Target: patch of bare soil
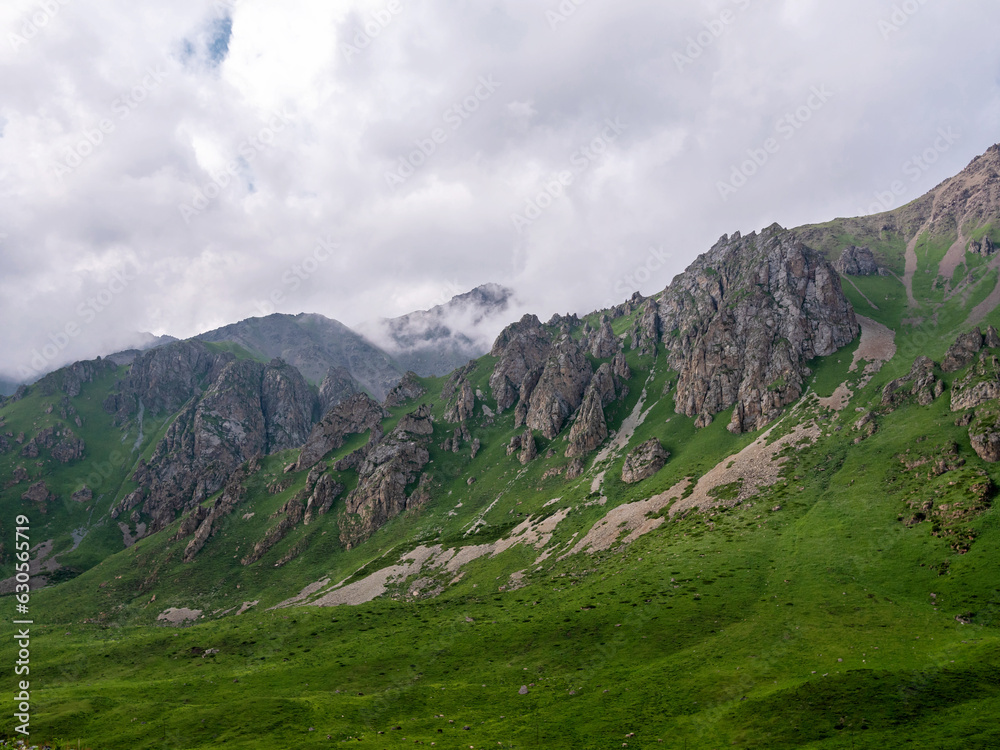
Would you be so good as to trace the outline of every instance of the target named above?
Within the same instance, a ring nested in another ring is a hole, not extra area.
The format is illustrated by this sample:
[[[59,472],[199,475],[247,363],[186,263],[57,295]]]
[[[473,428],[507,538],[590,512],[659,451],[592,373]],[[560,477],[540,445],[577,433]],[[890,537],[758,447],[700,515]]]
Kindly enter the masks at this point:
[[[202,615],[202,610],[197,610],[185,608],[168,608],[158,615],[157,620],[166,622],[170,625],[179,625],[189,620],[193,621],[198,619]]]
[[[763,434],[753,443],[734,456],[725,459],[701,478],[696,485],[693,493],[670,507],[670,516],[692,509],[704,510],[710,507],[723,505],[731,507],[757,494],[760,490],[776,484],[779,479],[780,471],[786,460],[776,456],[787,447],[805,443],[813,443],[820,436],[820,430],[815,424],[799,425],[786,435],[768,445],[767,438],[777,425]],[[709,495],[710,491],[719,487],[732,484],[741,480],[740,491],[734,499],[722,501]]]

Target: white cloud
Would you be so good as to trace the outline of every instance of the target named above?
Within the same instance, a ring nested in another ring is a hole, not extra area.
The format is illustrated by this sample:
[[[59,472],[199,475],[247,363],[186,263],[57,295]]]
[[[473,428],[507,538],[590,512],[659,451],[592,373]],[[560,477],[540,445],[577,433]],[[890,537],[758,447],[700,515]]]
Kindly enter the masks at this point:
[[[0,374],[12,374],[71,323],[82,325],[56,358],[91,356],[141,330],[185,336],[261,312],[275,294],[280,312],[319,312],[351,324],[437,305],[442,289],[464,290],[492,280],[516,289],[520,301],[544,318],[554,312],[584,312],[632,293],[657,291],[724,232],[752,230],[775,221],[789,226],[858,212],[945,126],[962,137],[900,200],[912,200],[996,141],[1000,104],[996,74],[1000,53],[992,38],[1000,13],[994,2],[927,3],[901,20],[887,1],[749,3],[742,0],[585,2],[553,28],[545,14],[559,4],[515,0],[443,5],[425,0],[267,3],[262,0],[150,2],[132,5],[65,2],[24,44],[13,44],[40,6],[29,1],[6,4],[0,14],[0,73],[7,85],[0,107],[0,234],[0,339]],[[716,186],[821,85],[835,92],[744,187],[723,202]],[[573,179],[522,233],[510,220],[564,171]],[[136,276],[89,322],[78,308],[110,285],[125,267]],[[331,235],[340,249],[304,279],[292,271]],[[401,185],[387,185],[386,174],[421,148],[428,152]],[[216,66],[210,53],[228,6],[232,24],[226,57]],[[178,206],[192,203],[200,191],[213,194],[187,223]],[[616,117],[628,127],[604,145],[594,142]],[[698,54],[680,67],[674,55]]]

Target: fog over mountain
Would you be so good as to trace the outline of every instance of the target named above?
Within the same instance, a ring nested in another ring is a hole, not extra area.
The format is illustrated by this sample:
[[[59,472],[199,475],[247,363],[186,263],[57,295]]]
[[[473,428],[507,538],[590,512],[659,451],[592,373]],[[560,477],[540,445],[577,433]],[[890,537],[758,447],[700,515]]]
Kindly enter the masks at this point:
[[[50,366],[130,346],[133,330],[186,337],[251,317],[315,312],[350,326],[430,308],[483,283],[500,283],[543,319],[556,312],[586,311],[659,289],[723,233],[755,230],[777,221],[785,226],[898,206],[925,192],[994,142],[999,120],[995,2],[933,3],[710,0],[540,3],[524,0],[446,7],[422,0],[404,3],[364,0],[333,4],[303,0],[282,7],[252,0],[149,2],[129,7],[103,0],[82,4],[12,1],[0,7],[0,68],[7,83],[0,113],[0,319],[15,322],[0,329],[0,375],[8,378]]]

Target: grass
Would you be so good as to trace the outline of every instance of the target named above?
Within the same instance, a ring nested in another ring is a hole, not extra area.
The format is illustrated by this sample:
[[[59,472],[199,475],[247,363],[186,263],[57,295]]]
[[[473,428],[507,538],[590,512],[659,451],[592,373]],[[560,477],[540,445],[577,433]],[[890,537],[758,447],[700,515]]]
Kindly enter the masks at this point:
[[[573,480],[566,479],[565,437],[538,441],[539,458],[525,467],[505,449],[514,435],[513,410],[488,419],[490,357],[467,375],[482,395],[469,428],[482,444],[474,460],[468,442],[456,453],[440,447],[455,427],[444,422],[443,378],[422,378],[427,394],[392,411],[386,429],[423,403],[437,420],[429,445],[430,502],[407,510],[352,550],[338,543],[345,496],[357,482],[353,472],[330,472],[348,487],[329,514],[297,527],[252,566],[239,560],[278,520],[274,514],[305,486],[307,472],[283,473],[296,451],[266,457],[247,483],[247,499],[222,521],[192,565],[181,561],[188,539],[171,540],[178,524],[123,551],[116,525],[92,523],[83,544],[70,554],[71,530],[98,518],[131,487],[131,468],[164,434],[169,420],[151,420],[135,453],[136,424],[115,429],[99,404],[112,378],[88,385],[72,403],[81,416],[88,461],[62,465],[43,452],[33,467],[61,497],[79,486],[83,469],[100,475],[90,507],[62,501],[32,521],[32,539],[53,538],[75,569],[71,578],[32,594],[32,743],[68,747],[79,738],[91,748],[328,747],[390,748],[435,743],[439,747],[596,748],[619,747],[718,748],[985,748],[1000,745],[1000,592],[996,583],[1000,514],[988,501],[968,516],[951,518],[985,483],[1000,487],[1000,467],[980,461],[944,395],[926,408],[912,403],[885,414],[878,409],[884,384],[908,370],[917,352],[940,357],[972,305],[996,282],[985,278],[966,300],[946,300],[933,283],[921,287],[919,300],[938,315],[909,326],[903,285],[890,276],[854,280],[879,309],[869,315],[897,329],[898,354],[864,389],[849,369],[858,342],[810,363],[809,390],[826,397],[847,380],[855,396],[839,415],[805,403],[776,428],[778,434],[800,420],[815,420],[823,432],[817,443],[786,450],[781,482],[735,507],[668,519],[630,545],[560,557],[607,512],[701,476],[760,436],[730,434],[728,410],[703,429],[675,411],[676,379],[661,345],[656,357],[629,352],[629,393],[605,409],[609,430],[618,430],[646,392],[644,416],[628,447],[656,437],[672,455],[661,472],[634,486],[620,482],[623,452]],[[536,520],[569,509],[545,549],[522,543],[432,577],[444,587],[439,597],[412,597],[412,579],[392,582],[389,595],[354,607],[269,609],[317,580],[359,580],[420,545],[451,548],[493,544],[531,516]],[[2,410],[8,430],[31,434],[62,419],[57,398],[36,392]],[[170,606],[199,608],[204,615],[188,628],[159,627],[157,615]],[[853,428],[859,410],[876,412],[877,432],[861,441]],[[19,513],[24,483],[0,493],[0,512]],[[0,664],[16,660],[8,623],[0,631]],[[368,435],[355,435],[326,459],[329,464],[364,445]],[[960,457],[938,475],[918,458]],[[918,251],[928,269],[944,244],[928,242]],[[719,501],[734,499],[742,487],[737,482],[715,490]],[[23,461],[13,450],[0,458],[4,473]],[[617,334],[631,329],[635,313],[613,322]],[[15,720],[0,716],[0,736],[11,736]],[[224,611],[255,599],[260,602],[239,616]],[[913,519],[927,501],[935,509],[924,522]],[[898,237],[879,247],[887,257],[898,249]],[[606,472],[599,493],[590,487],[597,470]],[[961,555],[953,546],[959,538],[973,541]],[[280,568],[275,564],[293,549],[300,553]],[[523,574],[523,589],[510,586],[513,573]],[[939,374],[947,385],[963,374]]]

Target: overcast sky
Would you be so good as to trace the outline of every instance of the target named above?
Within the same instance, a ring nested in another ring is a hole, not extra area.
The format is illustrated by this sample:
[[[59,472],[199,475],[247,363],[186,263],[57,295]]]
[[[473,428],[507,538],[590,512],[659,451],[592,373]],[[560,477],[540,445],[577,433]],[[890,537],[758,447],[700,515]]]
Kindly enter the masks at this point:
[[[115,348],[137,330],[184,337],[254,315],[315,311],[351,325],[431,306],[488,281],[509,285],[524,308],[545,319],[555,312],[584,312],[661,288],[723,233],[749,232],[776,221],[788,227],[902,204],[924,193],[999,140],[1000,5],[993,0],[838,0],[460,0],[227,0],[143,0],[6,0],[0,7],[0,190],[0,375],[15,376],[34,364],[55,365]],[[899,196],[886,192],[896,180],[905,187]]]

